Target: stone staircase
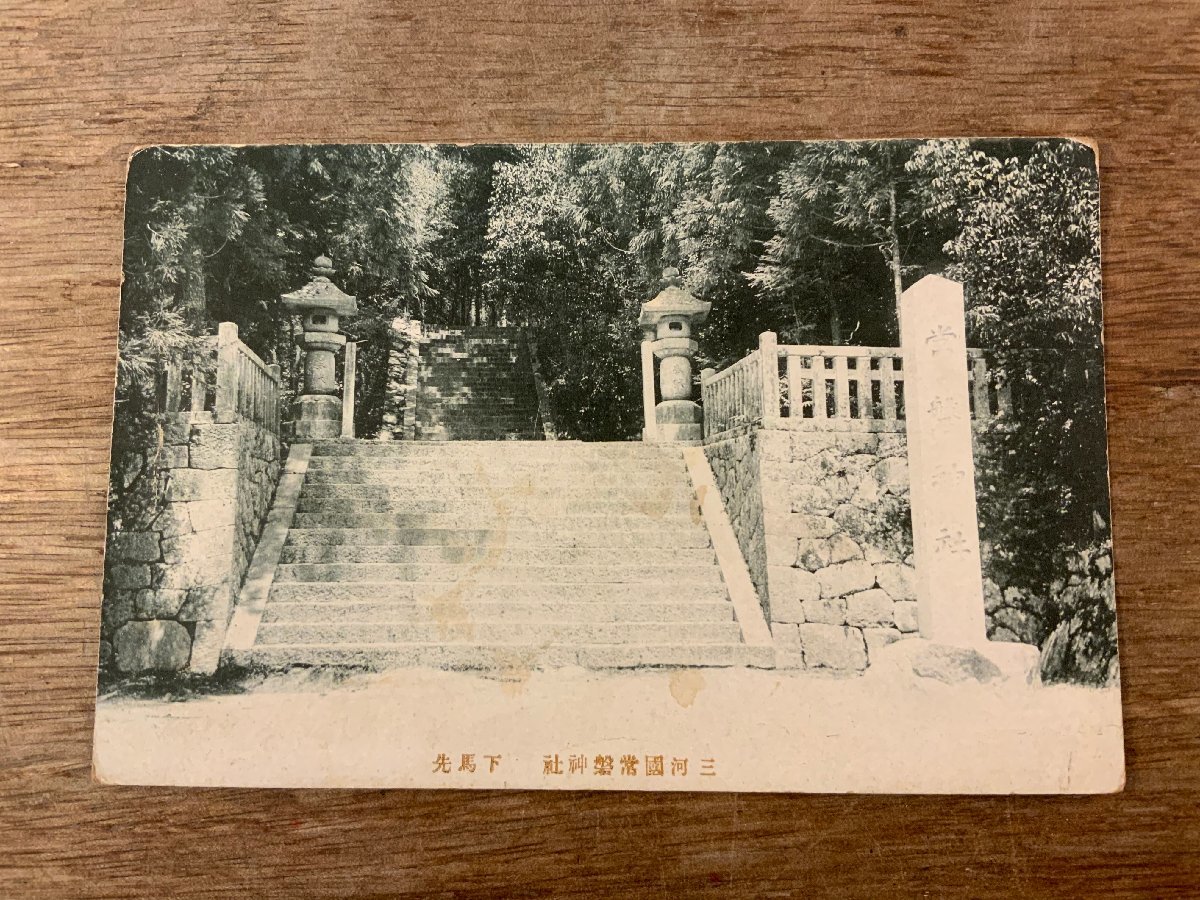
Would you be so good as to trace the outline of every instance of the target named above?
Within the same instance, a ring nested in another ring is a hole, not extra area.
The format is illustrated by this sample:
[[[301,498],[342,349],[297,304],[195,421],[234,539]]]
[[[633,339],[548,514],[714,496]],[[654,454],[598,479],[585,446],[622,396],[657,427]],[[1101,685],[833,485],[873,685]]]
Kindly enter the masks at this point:
[[[745,644],[680,450],[643,444],[510,441],[429,443],[332,441],[314,444],[297,505],[252,647],[233,653],[236,661],[257,666],[332,665],[378,668],[419,665],[444,668],[508,670],[567,665],[593,667],[772,665],[772,648]]]
[[[427,330],[421,343],[416,402],[416,440],[533,440],[541,438],[537,398],[527,343],[520,329],[497,327],[467,327],[450,329]]]

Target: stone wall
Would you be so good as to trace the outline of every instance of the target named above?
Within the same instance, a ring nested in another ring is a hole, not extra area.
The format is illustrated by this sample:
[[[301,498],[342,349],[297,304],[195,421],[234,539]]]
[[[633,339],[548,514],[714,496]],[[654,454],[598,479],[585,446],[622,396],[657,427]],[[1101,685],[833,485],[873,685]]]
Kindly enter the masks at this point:
[[[908,493],[907,450],[904,434],[753,428],[728,434],[704,447],[775,640],[778,666],[857,671],[867,667],[873,650],[917,632]],[[1042,645],[1047,636],[1044,624],[1030,614],[1027,599],[1017,590],[994,581],[991,547],[982,543],[982,564],[988,638]],[[1065,585],[1056,585],[1053,607],[1067,605]],[[1101,553],[1096,568],[1111,568],[1111,561]],[[975,441],[976,466],[981,465],[982,443]]]
[[[763,492],[760,480],[760,465],[758,447],[761,430],[751,427],[743,427],[723,434],[722,438],[706,445],[704,449],[725,507],[765,615],[769,618],[767,579],[767,556],[763,525]]]
[[[918,630],[910,540],[906,447],[903,433],[889,433],[765,430],[760,435],[760,476],[763,488],[770,621],[780,667],[858,671],[868,666],[872,652]]]
[[[217,665],[233,603],[269,509],[281,467],[281,449],[278,437],[248,421],[225,424],[205,420],[164,424],[161,445],[144,461],[153,479],[153,502],[141,520],[111,529],[105,564],[105,593],[102,619],[101,665],[125,673],[150,670],[212,671]]]
[[[705,450],[775,639],[777,666],[855,672],[867,667],[872,651],[916,632],[917,623],[910,539],[906,450],[904,434],[763,429],[753,428],[707,444]]]
[[[416,428],[415,403],[418,380],[420,343],[424,332],[421,321],[399,317],[392,322],[388,360],[387,385],[379,439],[414,440]]]

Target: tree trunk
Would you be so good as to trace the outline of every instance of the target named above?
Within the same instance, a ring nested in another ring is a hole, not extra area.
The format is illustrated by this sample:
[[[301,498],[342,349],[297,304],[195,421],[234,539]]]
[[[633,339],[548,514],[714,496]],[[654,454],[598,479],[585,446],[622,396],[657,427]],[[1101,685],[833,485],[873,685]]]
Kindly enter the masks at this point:
[[[899,344],[901,299],[903,290],[901,267],[901,257],[897,210],[896,185],[894,179],[889,186],[889,260],[892,273],[894,293],[894,321],[897,344]]]
[[[830,341],[831,345],[840,345],[842,341],[841,323],[840,314],[836,300],[831,297],[827,300],[829,320]]]
[[[206,333],[207,317],[206,304],[205,261],[201,247],[195,243],[190,243],[186,259],[181,287],[182,291],[180,310],[188,329],[192,334],[199,335]]]

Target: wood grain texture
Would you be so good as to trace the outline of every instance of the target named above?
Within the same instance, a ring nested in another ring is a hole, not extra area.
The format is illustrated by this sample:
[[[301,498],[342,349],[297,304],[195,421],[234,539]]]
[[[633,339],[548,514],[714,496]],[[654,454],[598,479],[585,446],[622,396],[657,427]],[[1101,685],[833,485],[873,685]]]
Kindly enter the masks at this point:
[[[1174,896],[1200,885],[1200,550],[1200,415],[1197,211],[1200,207],[1200,3],[1022,2],[654,2],[623,0],[365,3],[284,2],[0,0],[0,733],[0,895],[9,897],[606,896],[754,895]],[[759,139],[1010,134],[1090,136],[1101,148],[1112,471],[1129,777],[1125,794],[1104,797],[1009,799],[465,792],[265,791],[97,788],[88,779],[126,160],[133,147],[152,143],[406,140]]]

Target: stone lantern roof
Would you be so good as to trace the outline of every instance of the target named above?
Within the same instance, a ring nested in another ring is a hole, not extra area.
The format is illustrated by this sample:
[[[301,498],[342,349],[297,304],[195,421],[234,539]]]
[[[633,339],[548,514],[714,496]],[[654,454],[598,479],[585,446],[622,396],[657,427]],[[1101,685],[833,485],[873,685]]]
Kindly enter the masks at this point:
[[[348,316],[357,314],[356,298],[341,291],[329,278],[334,274],[331,260],[325,256],[318,256],[314,263],[311,280],[298,290],[281,295],[281,299],[288,308],[298,312],[322,309],[331,311],[340,316]]]
[[[669,268],[663,271],[664,288],[651,300],[643,304],[638,324],[644,328],[656,327],[664,318],[686,317],[693,325],[704,323],[711,308],[711,303],[699,300],[682,287],[682,282],[678,269]]]

